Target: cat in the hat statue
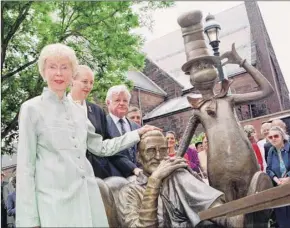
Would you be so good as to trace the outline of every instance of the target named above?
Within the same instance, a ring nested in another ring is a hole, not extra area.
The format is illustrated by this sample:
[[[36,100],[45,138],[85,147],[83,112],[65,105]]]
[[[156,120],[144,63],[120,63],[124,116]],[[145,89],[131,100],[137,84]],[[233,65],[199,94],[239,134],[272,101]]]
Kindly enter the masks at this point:
[[[209,151],[207,157],[207,168],[209,183],[211,186],[225,193],[227,201],[231,201],[266,189],[272,187],[272,183],[269,177],[264,173],[260,169],[254,152],[252,146],[239,123],[234,108],[235,105],[239,105],[266,98],[273,93],[273,88],[264,76],[255,68],[244,59],[242,59],[236,51],[234,43],[231,51],[225,53],[220,57],[210,55],[204,36],[201,11],[192,11],[182,15],[178,18],[178,22],[181,27],[184,42],[187,61],[182,67],[183,71],[190,76],[190,82],[201,94],[203,98],[194,98],[188,97],[189,102],[193,108],[193,112],[182,139],[178,152],[178,156],[183,156],[186,151],[198,125],[202,124],[208,139]],[[230,83],[226,78],[221,81],[221,89],[219,93],[215,94],[214,89],[218,79],[218,72],[215,66],[219,61],[227,59],[224,64],[236,64],[245,69],[248,74],[250,74],[260,89],[258,91],[242,94],[228,94]]]

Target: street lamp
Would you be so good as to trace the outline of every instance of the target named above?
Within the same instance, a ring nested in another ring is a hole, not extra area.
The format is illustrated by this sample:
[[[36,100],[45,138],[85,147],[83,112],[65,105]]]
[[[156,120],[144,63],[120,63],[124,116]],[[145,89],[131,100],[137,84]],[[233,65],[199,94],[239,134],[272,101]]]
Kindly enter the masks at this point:
[[[210,14],[205,18],[206,22],[204,28],[204,32],[207,36],[209,41],[209,43],[212,47],[214,52],[214,56],[220,56],[219,49],[219,42],[220,44],[219,36],[219,32],[221,29],[221,28],[220,24],[216,21],[214,16]],[[221,82],[224,78],[224,75],[222,67],[221,61],[219,61],[216,66],[218,70],[219,74],[219,78]]]
[[[210,14],[206,17],[206,23],[204,29],[204,31],[207,36],[209,40],[209,42],[213,49],[214,53],[215,56],[219,56],[219,42],[220,44],[219,36],[219,32],[221,29],[221,28],[220,24],[216,21],[214,16]]]

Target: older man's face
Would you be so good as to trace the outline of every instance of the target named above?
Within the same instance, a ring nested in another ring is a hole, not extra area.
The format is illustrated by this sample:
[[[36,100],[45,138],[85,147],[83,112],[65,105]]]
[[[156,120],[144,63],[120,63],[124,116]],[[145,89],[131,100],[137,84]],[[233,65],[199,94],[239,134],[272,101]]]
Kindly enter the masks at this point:
[[[167,155],[167,149],[165,137],[161,136],[149,136],[140,142],[139,149],[139,155],[138,153],[139,159],[138,159],[141,164],[142,164],[144,172],[150,175],[156,170],[160,163]]]
[[[124,92],[119,92],[121,93],[113,93],[111,100],[108,101],[107,104],[109,112],[116,116],[120,118],[122,118],[127,114],[129,105],[129,99],[128,95]]]

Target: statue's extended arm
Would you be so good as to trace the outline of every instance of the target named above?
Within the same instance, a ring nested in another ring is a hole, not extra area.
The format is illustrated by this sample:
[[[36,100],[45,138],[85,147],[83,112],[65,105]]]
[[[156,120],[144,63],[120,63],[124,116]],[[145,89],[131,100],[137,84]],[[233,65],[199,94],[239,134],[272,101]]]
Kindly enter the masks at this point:
[[[265,98],[273,93],[274,91],[268,80],[254,67],[245,60],[244,60],[240,57],[236,51],[235,46],[233,43],[232,47],[232,51],[224,53],[221,57],[221,59],[227,58],[228,60],[227,62],[222,65],[224,65],[228,63],[234,64],[238,64],[246,70],[252,77],[259,87],[258,91],[242,94],[233,94],[232,96],[236,105],[240,105],[241,104],[259,100]]]
[[[195,132],[197,127],[200,122],[199,118],[195,115],[193,115],[190,119],[188,124],[182,137],[180,145],[178,149],[177,156],[183,157],[187,150],[190,144],[192,138]]]

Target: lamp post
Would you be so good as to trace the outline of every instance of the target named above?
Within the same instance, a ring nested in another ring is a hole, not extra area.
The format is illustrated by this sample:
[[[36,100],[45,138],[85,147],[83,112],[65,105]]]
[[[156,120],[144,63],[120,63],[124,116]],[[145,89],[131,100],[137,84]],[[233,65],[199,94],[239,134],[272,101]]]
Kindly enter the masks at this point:
[[[219,42],[220,44],[219,36],[219,32],[221,29],[221,28],[220,24],[216,21],[214,16],[210,14],[205,18],[206,22],[204,28],[204,32],[207,36],[209,41],[209,43],[212,47],[215,56],[220,56],[219,49]],[[225,78],[224,75],[221,61],[219,61],[216,66],[218,70],[219,76],[220,81],[221,81]]]

